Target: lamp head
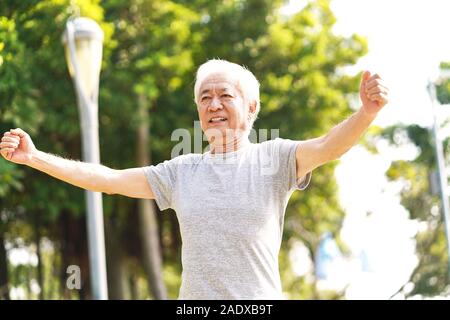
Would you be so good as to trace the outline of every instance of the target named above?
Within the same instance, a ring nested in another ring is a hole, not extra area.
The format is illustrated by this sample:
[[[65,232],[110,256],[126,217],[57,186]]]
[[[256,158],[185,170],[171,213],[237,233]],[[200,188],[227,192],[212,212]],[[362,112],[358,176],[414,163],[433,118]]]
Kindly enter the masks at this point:
[[[86,96],[91,97],[95,96],[98,91],[99,79],[102,56],[102,49],[104,34],[101,28],[94,20],[83,17],[71,19],[67,22],[66,30],[63,35],[62,41],[65,47],[66,58],[70,74],[75,81],[79,81],[80,85]]]

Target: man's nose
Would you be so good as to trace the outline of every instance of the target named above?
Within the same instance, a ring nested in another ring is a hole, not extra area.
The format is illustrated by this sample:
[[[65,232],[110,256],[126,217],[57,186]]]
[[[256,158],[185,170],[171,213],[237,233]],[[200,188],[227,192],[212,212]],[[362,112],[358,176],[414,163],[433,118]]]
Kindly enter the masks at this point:
[[[209,106],[209,108],[211,111],[215,111],[223,108],[222,104],[221,103],[220,99],[213,97]]]

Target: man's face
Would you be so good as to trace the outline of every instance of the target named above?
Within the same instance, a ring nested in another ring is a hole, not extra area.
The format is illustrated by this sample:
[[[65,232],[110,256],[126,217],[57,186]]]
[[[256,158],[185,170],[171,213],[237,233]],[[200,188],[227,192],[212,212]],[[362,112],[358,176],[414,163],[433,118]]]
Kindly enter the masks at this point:
[[[198,97],[196,102],[202,129],[209,141],[212,136],[216,138],[228,136],[231,134],[235,135],[239,131],[246,131],[248,124],[247,117],[248,119],[249,106],[245,106],[242,92],[238,89],[235,79],[224,73],[217,73],[209,76],[203,81],[200,87]]]

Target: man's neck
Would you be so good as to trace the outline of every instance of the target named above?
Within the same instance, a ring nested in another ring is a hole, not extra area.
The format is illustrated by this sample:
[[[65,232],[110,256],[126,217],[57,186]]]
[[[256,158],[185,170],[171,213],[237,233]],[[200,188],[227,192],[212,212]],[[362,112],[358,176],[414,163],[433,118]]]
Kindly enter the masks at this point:
[[[214,143],[214,142],[209,144],[211,154],[220,154],[237,151],[247,146],[251,143],[248,137],[249,136],[243,136],[241,137],[234,137],[231,141],[227,141],[224,143]]]

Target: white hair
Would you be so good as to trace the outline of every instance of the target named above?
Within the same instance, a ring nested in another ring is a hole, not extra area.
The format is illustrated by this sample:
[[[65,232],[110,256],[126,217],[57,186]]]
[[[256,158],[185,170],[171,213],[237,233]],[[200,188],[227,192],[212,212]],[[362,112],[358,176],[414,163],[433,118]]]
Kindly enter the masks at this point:
[[[204,63],[198,68],[194,88],[195,101],[197,104],[199,92],[201,85],[206,78],[213,74],[224,73],[236,80],[237,87],[242,93],[244,102],[247,106],[252,101],[256,101],[256,109],[254,113],[250,115],[249,119],[251,128],[260,110],[260,100],[259,83],[253,73],[243,66],[221,59],[213,59]]]

